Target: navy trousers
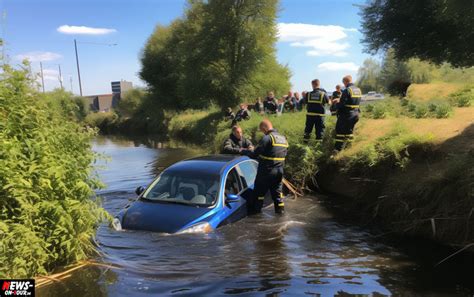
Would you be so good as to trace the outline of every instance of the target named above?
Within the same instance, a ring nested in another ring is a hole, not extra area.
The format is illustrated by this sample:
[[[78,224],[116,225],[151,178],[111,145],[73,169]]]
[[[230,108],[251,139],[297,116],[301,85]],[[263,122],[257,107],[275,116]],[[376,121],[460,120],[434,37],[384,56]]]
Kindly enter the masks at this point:
[[[306,115],[305,133],[304,137],[305,139],[309,139],[313,129],[314,126],[316,134],[316,139],[318,140],[322,140],[324,134],[325,126],[324,120],[324,116],[310,115]]]
[[[284,209],[283,194],[283,187],[282,183],[283,175],[283,167],[275,167],[268,171],[259,171],[256,176],[255,185],[253,193],[254,195],[249,204],[249,211],[252,213],[257,213],[261,212],[266,194],[269,190],[274,203],[275,212],[279,213]]]
[[[359,119],[359,111],[356,110],[352,111],[343,113],[339,113],[337,120],[336,127],[336,138],[335,149],[339,151],[343,149],[349,143],[353,141],[353,134],[354,128]]]

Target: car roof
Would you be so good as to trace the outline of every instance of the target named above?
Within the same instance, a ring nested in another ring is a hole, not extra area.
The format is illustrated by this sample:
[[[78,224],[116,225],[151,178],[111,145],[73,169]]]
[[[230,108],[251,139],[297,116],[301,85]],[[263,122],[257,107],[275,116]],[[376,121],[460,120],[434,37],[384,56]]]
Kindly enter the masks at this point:
[[[221,154],[219,155],[210,155],[200,156],[184,160],[174,164],[167,168],[165,171],[170,172],[181,172],[189,174],[199,174],[220,175],[223,170],[245,160],[249,160],[249,158],[245,156],[231,155],[227,155]]]

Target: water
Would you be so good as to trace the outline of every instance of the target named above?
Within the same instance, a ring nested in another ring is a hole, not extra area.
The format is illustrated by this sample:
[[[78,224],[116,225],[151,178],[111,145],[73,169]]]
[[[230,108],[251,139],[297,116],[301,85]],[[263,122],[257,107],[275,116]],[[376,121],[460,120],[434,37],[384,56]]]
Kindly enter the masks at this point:
[[[466,272],[456,266],[445,269],[432,266],[441,256],[430,256],[428,261],[421,261],[421,256],[427,254],[426,247],[411,245],[409,251],[397,245],[383,243],[373,233],[335,218],[317,197],[308,196],[286,203],[287,215],[283,217],[274,216],[272,208],[266,209],[262,215],[248,218],[218,229],[212,234],[163,235],[149,232],[126,231],[118,232],[104,225],[99,228],[97,237],[101,255],[97,260],[115,266],[111,268],[93,266],[80,270],[62,282],[37,290],[38,296],[150,296],[165,295],[188,296],[295,296],[299,295],[314,296],[473,296],[474,279],[472,271]],[[101,164],[100,175],[109,188],[98,193],[104,197],[104,207],[112,214],[116,213],[135,197],[134,190],[137,186],[147,184],[162,169],[179,160],[199,154],[197,150],[165,147],[158,143],[150,143],[146,146],[136,142],[111,138],[99,138],[94,144],[95,150],[108,155],[111,159],[105,164]]]

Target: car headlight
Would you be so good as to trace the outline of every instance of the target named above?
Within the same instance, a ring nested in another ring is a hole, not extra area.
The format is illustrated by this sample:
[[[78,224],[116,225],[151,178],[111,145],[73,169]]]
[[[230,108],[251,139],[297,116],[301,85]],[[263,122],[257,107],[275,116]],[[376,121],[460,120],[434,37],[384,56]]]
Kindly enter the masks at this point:
[[[121,231],[122,229],[121,223],[119,219],[118,218],[114,218],[112,222],[112,227],[117,231]]]
[[[178,234],[189,233],[209,233],[214,230],[213,229],[211,225],[207,222],[202,222],[204,223],[199,223],[183,230],[177,233],[180,233]]]

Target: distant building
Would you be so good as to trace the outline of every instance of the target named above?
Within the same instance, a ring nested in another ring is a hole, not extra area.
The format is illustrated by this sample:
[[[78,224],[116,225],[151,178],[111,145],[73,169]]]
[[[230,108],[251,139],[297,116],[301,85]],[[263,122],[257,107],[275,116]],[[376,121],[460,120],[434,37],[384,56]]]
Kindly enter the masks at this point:
[[[91,111],[99,111],[104,112],[109,111],[117,106],[120,100],[123,93],[133,88],[132,82],[123,80],[111,82],[112,94],[108,94],[87,96],[83,97],[89,101]]]
[[[122,81],[117,81],[111,82],[112,93],[114,94],[118,94],[123,93],[133,88],[133,86],[132,82],[121,80]]]
[[[87,96],[83,97],[87,99],[90,105],[90,109],[93,111],[97,111],[106,112],[117,106],[119,101],[120,101],[120,94],[102,94],[104,95],[99,95]]]

